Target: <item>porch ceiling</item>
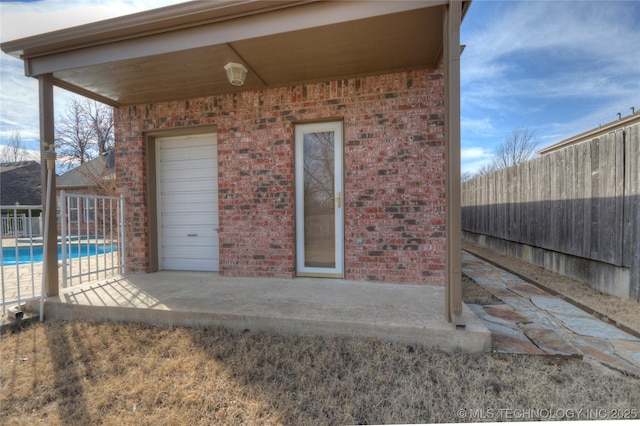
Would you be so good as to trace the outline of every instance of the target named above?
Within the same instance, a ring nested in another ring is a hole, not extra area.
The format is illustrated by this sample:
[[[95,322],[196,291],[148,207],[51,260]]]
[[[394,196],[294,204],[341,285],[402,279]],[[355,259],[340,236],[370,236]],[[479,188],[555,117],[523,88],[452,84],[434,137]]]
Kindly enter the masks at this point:
[[[339,2],[279,1],[193,2],[1,44],[2,50],[25,61],[25,73],[29,76],[52,74],[56,85],[115,106],[146,103],[227,93],[240,90],[252,90],[299,83],[437,66],[442,54],[444,5],[449,1],[433,0],[429,1],[377,1]],[[223,66],[229,62],[242,62],[249,70],[245,84],[239,88],[229,85]]]

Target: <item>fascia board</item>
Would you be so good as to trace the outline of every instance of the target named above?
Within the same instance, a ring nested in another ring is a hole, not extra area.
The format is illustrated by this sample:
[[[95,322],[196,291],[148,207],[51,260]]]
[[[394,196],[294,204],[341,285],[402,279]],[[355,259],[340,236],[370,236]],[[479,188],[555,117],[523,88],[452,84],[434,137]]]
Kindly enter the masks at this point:
[[[143,35],[119,41],[104,41],[99,44],[48,55],[28,58],[29,63],[26,67],[27,76],[35,76],[63,70],[144,57],[211,45],[231,43],[237,41],[304,29],[399,12],[408,11],[430,6],[446,3],[446,1],[437,0],[425,2],[380,2],[376,1],[340,2],[322,2],[309,4],[230,20],[149,35]]]
[[[193,1],[137,13],[51,32],[2,43],[1,47],[4,52],[20,59],[55,53],[61,51],[103,43],[112,42],[133,37],[170,31],[182,28],[226,20],[257,13],[263,13],[272,9],[289,7],[314,0],[281,1],[239,0],[213,2],[207,1]]]

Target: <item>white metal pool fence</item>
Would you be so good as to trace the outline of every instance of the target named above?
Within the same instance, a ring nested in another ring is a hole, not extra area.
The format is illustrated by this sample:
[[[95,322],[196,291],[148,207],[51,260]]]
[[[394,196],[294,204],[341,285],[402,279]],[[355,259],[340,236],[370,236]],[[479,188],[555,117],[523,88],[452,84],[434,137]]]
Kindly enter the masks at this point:
[[[12,237],[19,236],[25,238],[31,236],[42,236],[42,217],[37,209],[41,207],[35,205],[36,209],[26,208],[35,206],[13,206],[11,212],[4,216],[0,217],[0,223],[2,235],[4,237]],[[2,210],[6,210],[8,206],[2,206]]]
[[[62,286],[67,287],[106,277],[123,272],[125,263],[124,214],[124,197],[118,197],[67,193],[61,190],[61,213],[60,217],[61,227],[61,250]],[[78,253],[85,252],[78,263],[70,261],[73,249]]]
[[[34,229],[31,224],[40,222],[39,218],[42,206],[18,205],[10,206],[2,205],[0,209],[8,212],[6,216],[2,218],[2,238],[0,238],[0,263],[2,267],[0,271],[0,276],[2,284],[0,302],[2,309],[2,316],[6,315],[9,308],[20,305],[25,302],[41,299],[41,287],[42,263],[34,262],[34,246],[41,243],[41,227]],[[4,254],[6,250],[16,257],[15,265],[5,265]],[[31,261],[20,264],[19,260],[21,253],[27,252]]]
[[[60,257],[58,262],[60,286],[63,288],[109,277],[123,272],[125,263],[124,214],[124,198],[82,194],[69,194],[62,190],[60,198],[58,223],[50,226],[59,226],[58,246]],[[33,223],[37,219],[36,214],[42,211],[42,206],[0,206],[13,219],[2,223],[2,236],[0,243],[1,310],[3,318],[12,307],[20,307],[23,303],[38,300],[43,301],[42,287],[43,267],[43,239],[42,232],[35,232],[34,227],[24,225],[28,222]],[[20,219],[23,215],[27,220]]]

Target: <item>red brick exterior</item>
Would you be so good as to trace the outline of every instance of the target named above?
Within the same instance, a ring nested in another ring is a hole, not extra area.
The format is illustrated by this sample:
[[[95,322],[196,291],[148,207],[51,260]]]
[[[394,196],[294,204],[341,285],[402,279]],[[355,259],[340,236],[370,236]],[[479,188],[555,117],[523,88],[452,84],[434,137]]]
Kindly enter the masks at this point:
[[[116,113],[116,166],[119,189],[126,197],[128,268],[133,271],[147,271],[149,266],[148,233],[147,212],[144,131],[200,125],[216,125],[218,130],[220,235],[220,273],[225,275],[293,277],[295,272],[294,123],[332,119],[344,121],[345,278],[349,279],[441,285],[445,284],[445,199],[444,86],[443,69],[415,71],[294,86],[202,98],[120,108]]]

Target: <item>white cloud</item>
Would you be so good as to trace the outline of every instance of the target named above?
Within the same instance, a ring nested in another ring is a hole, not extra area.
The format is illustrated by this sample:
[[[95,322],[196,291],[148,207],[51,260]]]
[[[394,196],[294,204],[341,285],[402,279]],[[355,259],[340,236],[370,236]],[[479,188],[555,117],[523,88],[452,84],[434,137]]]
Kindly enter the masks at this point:
[[[492,157],[492,153],[487,151],[485,147],[472,147],[468,148],[461,148],[461,158],[463,161],[474,160],[483,160]]]
[[[551,97],[584,96],[604,87],[618,94],[637,86],[622,83],[640,66],[640,58],[637,47],[640,43],[640,34],[637,29],[640,7],[637,2],[530,2],[491,2],[498,13],[489,17],[481,26],[476,25],[462,41],[467,47],[461,59],[463,85],[470,86],[470,94],[478,103],[488,98],[501,98],[526,94]],[[527,77],[530,70],[519,68],[519,61],[528,58],[546,63],[538,64],[541,69],[554,63],[566,66],[570,73],[559,70],[532,79]],[[482,1],[471,6],[483,7]]]
[[[586,55],[600,60],[598,66],[637,65],[637,56],[634,60],[630,52],[637,51],[638,34],[633,27],[639,22],[633,11],[638,12],[637,1],[617,2],[588,2],[584,1],[568,2],[528,2],[495,2],[501,9],[484,23],[483,27],[470,34],[468,40],[462,41],[469,44],[462,57],[471,60],[475,64],[486,64],[490,75],[504,71],[508,66],[495,62],[514,54],[540,52],[552,58],[570,59]]]
[[[23,140],[27,143],[39,139],[38,96],[38,85],[37,80],[24,77],[22,61],[3,55],[0,60],[0,139],[5,140],[15,131],[20,131]]]
[[[617,113],[620,113],[623,118],[631,114],[631,109],[626,105],[635,106],[636,112],[640,103],[640,99],[632,99],[634,95],[629,95],[628,102],[603,102],[598,109],[586,115],[580,116],[576,119],[564,122],[555,122],[549,123],[545,126],[543,135],[540,139],[539,149],[550,146],[563,140],[594,129],[618,119]],[[634,100],[637,103],[633,104]]]
[[[1,3],[0,8],[1,39],[5,41],[48,32],[112,18],[183,2],[174,0],[109,0],[105,1],[85,0],[48,0],[28,3],[17,2]]]
[[[488,166],[492,161],[494,159],[491,158],[487,159],[483,159],[471,161],[461,162],[461,173],[468,173],[473,175],[480,171],[484,166]]]
[[[22,149],[23,158],[28,161],[35,161],[40,162],[40,152],[36,150],[28,149]],[[7,145],[0,144],[0,153],[4,150]],[[6,161],[6,159],[4,158],[0,158],[1,161]]]
[[[461,169],[462,173],[469,173],[474,174],[483,166],[490,163],[493,159],[493,153],[484,147],[474,146],[474,147],[461,148]]]
[[[628,115],[630,106],[640,107],[640,48],[640,1],[543,1],[491,2],[478,0],[473,2],[462,27],[461,42],[467,46],[461,58],[461,85],[463,146],[483,146],[490,147],[516,127],[522,126],[537,131],[541,148],[614,120],[617,112]],[[472,164],[467,160],[466,167],[476,167],[478,163]]]
[[[0,41],[6,41],[43,33],[160,7],[181,2],[174,0],[131,0],[103,1],[77,0],[49,0],[34,2],[0,2]],[[23,62],[0,52],[0,143],[6,143],[13,131],[19,131],[25,146],[37,150],[39,142],[38,81],[32,78],[25,77]],[[65,90],[54,88],[55,115],[59,116],[70,99],[77,96]]]
[[[3,54],[0,58],[0,141],[6,142],[14,131],[19,131],[22,139],[27,147],[37,149],[40,137],[39,130],[39,107],[38,80],[24,76],[22,61]],[[76,96],[62,89],[54,88],[54,110],[56,115],[63,111],[69,99]]]
[[[491,118],[487,117],[476,119],[470,118],[462,114],[461,119],[461,127],[464,129],[465,133],[475,134],[490,135],[495,135],[496,130],[492,121]]]

